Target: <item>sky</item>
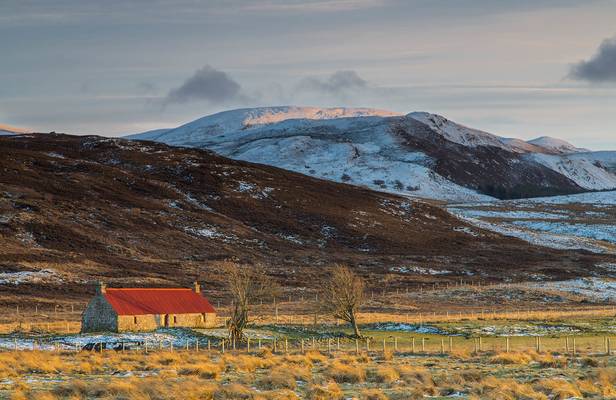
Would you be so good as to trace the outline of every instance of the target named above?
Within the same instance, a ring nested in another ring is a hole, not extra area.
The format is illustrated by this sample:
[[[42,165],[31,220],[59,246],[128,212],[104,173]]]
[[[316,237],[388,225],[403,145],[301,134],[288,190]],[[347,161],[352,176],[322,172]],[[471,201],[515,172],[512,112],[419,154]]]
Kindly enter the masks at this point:
[[[187,0],[176,1],[86,0],[0,0],[0,123],[36,130],[117,136],[154,129],[174,127],[206,115],[233,108],[284,105],[374,107],[398,112],[427,111],[440,114],[457,122],[503,136],[529,139],[544,135],[558,137],[590,149],[616,149],[616,0],[313,0],[309,1]]]

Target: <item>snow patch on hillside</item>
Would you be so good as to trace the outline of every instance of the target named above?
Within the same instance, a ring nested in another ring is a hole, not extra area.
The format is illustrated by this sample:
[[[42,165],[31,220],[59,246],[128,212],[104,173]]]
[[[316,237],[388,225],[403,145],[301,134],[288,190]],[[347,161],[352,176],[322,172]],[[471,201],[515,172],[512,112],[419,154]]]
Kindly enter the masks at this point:
[[[592,190],[601,190],[616,189],[616,175],[599,166],[592,160],[585,158],[573,158],[544,154],[533,154],[528,156],[533,160],[569,178],[579,186],[585,189]]]
[[[414,112],[407,115],[407,116],[427,125],[432,129],[446,138],[447,140],[470,147],[483,146],[490,146],[502,148],[508,150],[512,149],[498,137],[492,134],[482,131],[466,127],[449,120],[442,116],[424,112]]]

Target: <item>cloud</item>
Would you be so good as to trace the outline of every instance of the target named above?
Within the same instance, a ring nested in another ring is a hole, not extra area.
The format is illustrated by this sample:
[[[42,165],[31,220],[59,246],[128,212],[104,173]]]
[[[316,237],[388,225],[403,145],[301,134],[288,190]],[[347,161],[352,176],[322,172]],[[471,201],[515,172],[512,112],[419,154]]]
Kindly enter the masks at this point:
[[[569,78],[577,80],[583,80],[591,82],[616,82],[616,37],[603,41],[595,55],[587,61],[581,61],[571,67]]]
[[[184,103],[192,101],[206,101],[215,104],[225,103],[235,100],[239,100],[243,98],[242,91],[242,87],[226,73],[207,65],[198,70],[180,86],[170,91],[165,98],[165,104],[176,103]]]
[[[299,83],[298,88],[300,90],[310,91],[323,93],[331,95],[343,95],[351,91],[352,91],[368,88],[368,83],[358,75],[356,71],[350,70],[345,70],[343,71],[337,71],[325,79],[313,77],[305,78]]]

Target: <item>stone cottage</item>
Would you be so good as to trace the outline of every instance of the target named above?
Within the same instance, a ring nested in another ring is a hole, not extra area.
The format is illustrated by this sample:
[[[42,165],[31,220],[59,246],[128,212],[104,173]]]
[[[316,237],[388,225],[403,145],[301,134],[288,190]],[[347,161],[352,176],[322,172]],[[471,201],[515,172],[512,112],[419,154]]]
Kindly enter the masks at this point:
[[[96,294],[87,306],[82,315],[82,332],[99,332],[106,331],[115,332],[148,331],[163,327],[208,328],[216,325],[216,312],[207,299],[202,296],[199,284],[195,282],[193,288],[108,288],[102,282],[98,285]]]

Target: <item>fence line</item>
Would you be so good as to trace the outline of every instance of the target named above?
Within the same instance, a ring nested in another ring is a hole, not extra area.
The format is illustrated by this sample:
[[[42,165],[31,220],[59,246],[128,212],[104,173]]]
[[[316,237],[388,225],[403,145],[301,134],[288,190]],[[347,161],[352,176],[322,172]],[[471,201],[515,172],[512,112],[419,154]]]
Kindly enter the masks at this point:
[[[317,351],[323,353],[359,354],[401,356],[425,355],[429,356],[440,355],[464,358],[464,354],[473,355],[522,352],[534,351],[538,353],[546,353],[571,356],[607,356],[614,355],[614,338],[603,336],[524,337],[467,337],[454,336],[428,337],[420,335],[387,336],[381,340],[367,338],[362,339],[336,338],[319,338],[313,337],[298,339],[282,337],[267,339],[251,339],[238,344],[225,339],[189,339],[182,343],[170,341],[148,341],[138,342],[130,341],[110,343],[90,343],[88,350],[99,352],[139,352],[148,353],[165,351],[172,352],[211,353],[234,353],[251,354],[265,349],[277,354],[303,354],[309,351]],[[0,348],[0,351],[33,351],[78,352],[84,350],[78,345],[69,345],[56,342],[34,341],[28,347],[16,341],[13,347]]]

